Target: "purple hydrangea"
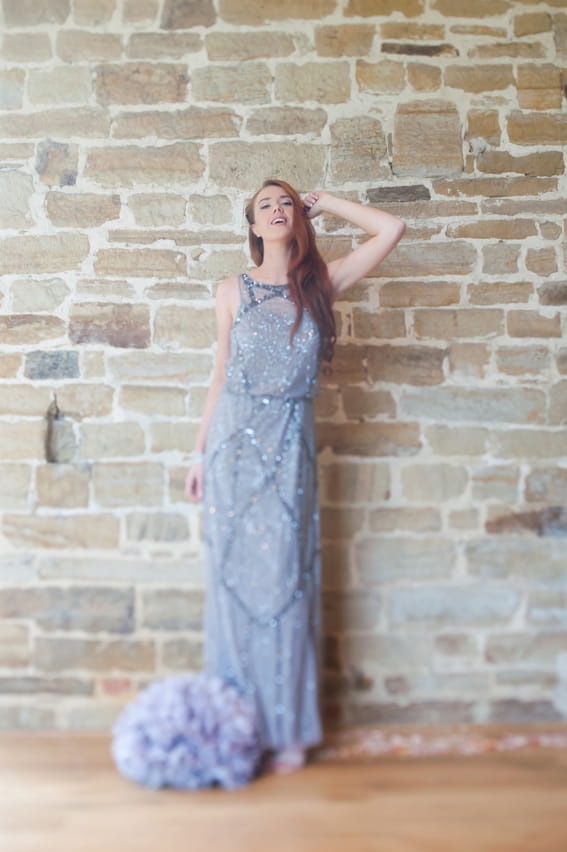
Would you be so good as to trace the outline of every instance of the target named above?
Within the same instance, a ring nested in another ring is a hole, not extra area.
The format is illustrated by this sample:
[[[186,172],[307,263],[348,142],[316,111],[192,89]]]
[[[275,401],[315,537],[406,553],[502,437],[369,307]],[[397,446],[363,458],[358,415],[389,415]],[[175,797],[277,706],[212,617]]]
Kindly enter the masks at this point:
[[[182,674],[157,681],[145,688],[123,711],[113,726],[112,756],[119,771],[131,780],[151,788],[171,787],[186,789],[206,788],[217,784],[227,789],[235,789],[245,785],[254,776],[261,757],[261,747],[254,710],[243,698],[235,687],[227,684],[219,678],[200,674]]]

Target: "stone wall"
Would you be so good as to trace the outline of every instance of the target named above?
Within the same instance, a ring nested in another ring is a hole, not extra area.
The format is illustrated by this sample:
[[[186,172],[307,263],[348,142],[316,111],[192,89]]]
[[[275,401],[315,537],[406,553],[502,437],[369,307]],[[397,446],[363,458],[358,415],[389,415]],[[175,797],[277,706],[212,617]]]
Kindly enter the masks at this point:
[[[567,7],[563,0],[3,0],[0,91],[0,387],[0,726],[105,728],[138,687],[159,676],[201,666],[202,564],[198,507],[184,500],[183,481],[214,362],[214,282],[247,266],[243,203],[263,177],[282,175],[303,191],[319,187],[390,210],[408,222],[407,234],[395,253],[336,306],[340,336],[334,371],[318,400],[325,628],[325,715],[332,725],[550,720],[567,718],[567,370],[566,177]],[[318,224],[325,256],[342,254],[364,237],[328,216]],[[57,404],[46,449],[46,412],[56,393]]]

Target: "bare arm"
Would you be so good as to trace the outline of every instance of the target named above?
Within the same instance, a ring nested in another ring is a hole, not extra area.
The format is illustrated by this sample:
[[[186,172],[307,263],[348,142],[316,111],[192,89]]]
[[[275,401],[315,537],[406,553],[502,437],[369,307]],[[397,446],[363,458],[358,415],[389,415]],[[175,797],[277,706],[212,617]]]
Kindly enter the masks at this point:
[[[329,275],[336,297],[364,277],[382,261],[395,247],[405,232],[405,223],[397,217],[376,208],[336,197],[327,192],[317,191],[309,194],[304,201],[307,214],[311,219],[322,212],[328,212],[342,218],[370,234],[370,239],[346,255],[328,263]]]
[[[213,375],[205,401],[201,423],[196,437],[194,449],[196,453],[202,453],[205,449],[208,432],[213,415],[215,409],[225,381],[225,367],[230,351],[230,334],[238,304],[238,284],[237,277],[226,279],[219,283],[217,290],[215,305],[218,344]],[[192,464],[187,477],[186,486],[186,494],[191,499],[200,499],[202,495],[202,462]]]

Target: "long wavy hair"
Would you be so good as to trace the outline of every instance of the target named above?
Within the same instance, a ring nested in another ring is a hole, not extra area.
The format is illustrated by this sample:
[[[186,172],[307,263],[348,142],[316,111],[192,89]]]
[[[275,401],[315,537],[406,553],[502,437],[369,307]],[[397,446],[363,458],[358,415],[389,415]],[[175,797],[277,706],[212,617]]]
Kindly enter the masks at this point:
[[[303,204],[298,194],[287,182],[277,179],[267,179],[246,205],[245,213],[249,226],[249,244],[252,260],[257,266],[261,265],[264,255],[263,239],[255,235],[252,229],[255,220],[254,213],[254,203],[259,193],[267,186],[279,186],[292,198],[294,212],[293,219],[290,259],[288,274],[291,297],[297,307],[296,319],[292,327],[290,337],[291,341],[301,321],[303,310],[307,309],[319,328],[321,341],[320,348],[321,360],[329,365],[332,360],[336,338],[336,326],[332,306],[333,292],[326,265],[317,248],[315,231],[311,222],[305,214]]]

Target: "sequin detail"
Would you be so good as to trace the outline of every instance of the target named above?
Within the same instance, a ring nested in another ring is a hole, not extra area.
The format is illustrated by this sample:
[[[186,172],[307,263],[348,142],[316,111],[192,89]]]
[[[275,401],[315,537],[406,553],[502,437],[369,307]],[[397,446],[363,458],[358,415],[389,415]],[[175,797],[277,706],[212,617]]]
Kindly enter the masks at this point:
[[[265,748],[280,748],[294,744],[315,745],[322,739],[319,705],[320,639],[320,569],[319,524],[313,397],[318,392],[319,330],[306,310],[291,344],[289,338],[296,310],[286,285],[267,285],[244,274],[239,278],[240,304],[231,333],[231,350],[226,369],[227,378],[210,424],[205,455],[203,530],[207,568],[207,591],[205,613],[205,669],[237,684],[256,703]]]

